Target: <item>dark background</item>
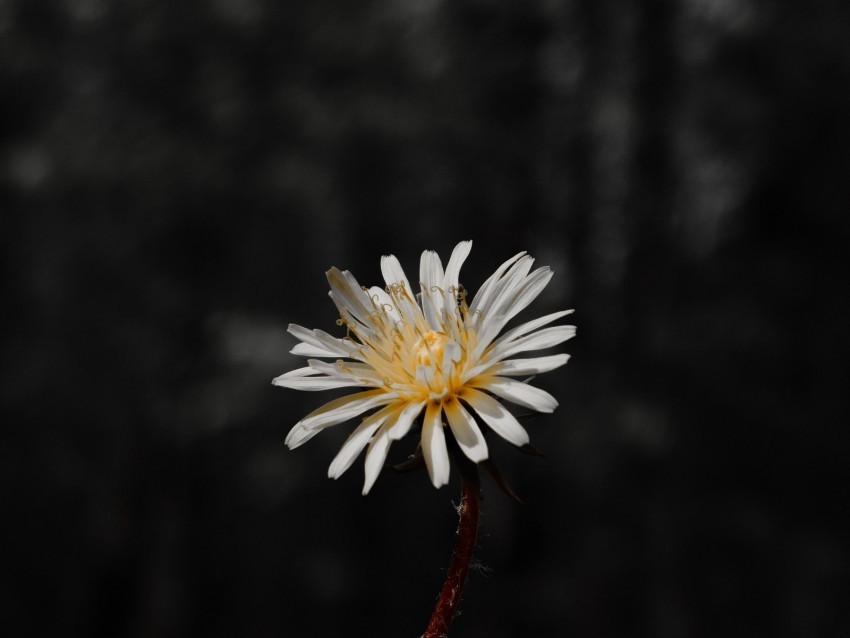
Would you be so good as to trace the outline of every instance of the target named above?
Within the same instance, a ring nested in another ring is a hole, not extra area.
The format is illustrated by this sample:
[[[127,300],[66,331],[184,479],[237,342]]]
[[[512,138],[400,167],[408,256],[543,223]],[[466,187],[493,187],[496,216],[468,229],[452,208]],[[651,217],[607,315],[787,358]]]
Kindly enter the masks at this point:
[[[555,280],[524,317],[574,306],[580,336],[560,349],[574,355],[569,365],[538,380],[562,405],[529,424],[533,442],[547,458],[527,457],[494,442],[494,455],[527,505],[516,505],[487,481],[478,559],[453,637],[806,637],[850,635],[848,515],[848,295],[841,273],[850,234],[847,179],[850,174],[850,6],[845,2],[694,0],[675,2],[422,0],[312,1],[1,0],[0,5],[0,243],[2,384],[0,602],[5,636],[221,637],[417,636],[423,631],[450,556],[459,481],[434,491],[424,474],[383,473],[369,497],[361,497],[362,460],[335,484],[326,478],[326,468],[354,423],[337,427],[290,453],[282,439],[300,417],[330,397],[272,388],[271,378],[298,365],[287,323],[336,330],[323,272],[333,265],[351,269],[364,284],[380,283],[379,256],[393,252],[413,275],[425,247],[447,256],[457,240],[476,241],[461,281],[473,291],[500,262],[522,249],[556,270]],[[409,438],[395,445],[390,460],[401,461],[416,444]]]

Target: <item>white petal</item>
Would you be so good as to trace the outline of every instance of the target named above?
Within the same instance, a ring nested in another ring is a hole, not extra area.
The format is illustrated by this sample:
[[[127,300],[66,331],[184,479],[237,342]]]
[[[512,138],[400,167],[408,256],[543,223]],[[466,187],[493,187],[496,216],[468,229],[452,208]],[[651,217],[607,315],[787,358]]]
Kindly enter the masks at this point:
[[[295,449],[310,439],[321,430],[338,424],[355,417],[373,408],[390,403],[396,399],[397,395],[378,390],[372,390],[338,398],[326,404],[309,414],[295,425],[287,435],[285,442],[290,449]]]
[[[420,283],[422,295],[421,302],[423,313],[431,329],[437,331],[441,330],[442,324],[441,319],[441,310],[444,306],[444,292],[442,288],[444,276],[442,264],[436,252],[427,250],[422,253],[420,264]]]
[[[462,241],[455,246],[446,268],[442,286],[445,291],[449,291],[452,287],[457,288],[459,284],[459,275],[462,265],[470,253],[472,245],[472,241]]]
[[[339,354],[324,348],[315,346],[303,342],[295,345],[290,351],[291,354],[312,357],[332,357],[339,356]]]
[[[418,403],[410,403],[405,407],[394,424],[390,427],[388,433],[391,441],[399,440],[407,434],[414,422],[421,412],[426,402],[420,402]]]
[[[487,374],[514,376],[533,375],[545,373],[566,364],[570,357],[568,354],[558,354],[554,355],[536,358],[520,359],[513,359],[501,362],[494,365],[486,370]]]
[[[383,382],[371,368],[366,368],[363,375],[357,375],[352,372],[347,372],[335,364],[330,364],[319,360],[311,359],[308,367],[298,369],[288,372],[273,379],[272,384],[281,387],[309,391],[315,391],[345,387],[381,386]],[[350,363],[351,367],[359,364]]]
[[[362,494],[367,495],[384,465],[389,449],[391,441],[388,435],[388,425],[384,424],[370,443],[366,456],[364,464],[365,470],[365,479]]]
[[[474,297],[470,305],[470,310],[472,314],[481,307],[488,304],[496,284],[502,276],[505,271],[521,257],[525,256],[526,252],[522,251],[500,265],[497,269],[480,287]]]
[[[442,263],[436,251],[426,250],[422,254],[420,260],[420,283],[425,287],[429,289],[436,286],[440,288],[443,284],[444,274]]]
[[[383,289],[376,286],[369,288],[369,293],[376,307],[376,311],[381,314],[386,314],[386,320],[393,324],[400,320],[400,315],[394,304],[392,299],[388,293]]]
[[[443,296],[442,294],[443,307],[445,311],[445,317],[459,317],[458,307],[459,275],[461,267],[471,251],[472,241],[464,241],[457,244],[452,253],[444,275],[442,286]],[[457,336],[457,326],[455,321],[446,322],[450,330],[453,335]]]
[[[540,328],[560,318],[574,313],[573,309],[563,311],[555,312],[524,323],[512,329],[505,333],[496,340],[495,343],[506,342],[514,340],[524,335]]]
[[[404,291],[394,291],[392,295],[396,307],[399,311],[401,316],[400,320],[403,325],[399,326],[402,330],[417,331],[421,333],[427,332],[430,328],[419,305],[406,288]]]
[[[363,319],[368,319],[368,317],[373,311],[372,300],[366,288],[360,284],[351,272],[347,270],[345,270],[341,273],[348,285],[348,289],[356,300],[361,304],[361,305],[368,315]]]
[[[400,264],[395,256],[382,256],[381,268],[384,279],[389,289],[394,303],[401,316],[401,320],[417,328],[421,331],[426,331],[428,327],[422,314],[421,309],[414,299],[414,294]],[[397,286],[403,288],[404,292],[398,291]]]
[[[504,313],[509,299],[514,295],[517,289],[530,271],[534,261],[532,257],[524,254],[511,266],[503,277],[493,284],[493,288],[486,301],[479,306],[481,321],[486,322],[491,321],[494,317]]]
[[[456,398],[444,404],[444,408],[452,433],[460,448],[469,459],[476,463],[486,459],[488,455],[488,449],[484,437],[474,419]]]
[[[540,293],[552,278],[554,272],[548,267],[541,267],[514,283],[512,289],[506,288],[502,295],[500,312],[504,312],[510,319],[530,304]],[[531,266],[531,257],[527,264]]]
[[[473,386],[484,389],[508,401],[539,412],[550,413],[558,406],[558,402],[552,395],[545,391],[527,384],[511,379],[499,377],[480,377],[470,382]]]
[[[288,332],[305,343],[320,350],[323,349],[334,354],[331,356],[338,356],[349,357],[354,347],[352,343],[334,337],[320,330],[310,330],[296,324],[289,324],[288,328]]]
[[[276,378],[291,377],[307,377],[315,375],[320,374],[320,372],[313,368],[308,365],[308,366],[296,369],[288,372]]]
[[[507,311],[507,315],[509,319],[515,316],[533,302],[545,288],[551,280],[554,273],[549,267],[542,267],[531,273],[522,283],[514,297],[510,299]]]
[[[334,363],[329,363],[311,358],[308,362],[311,369],[331,377],[355,381],[362,385],[372,385],[381,388],[384,384],[383,377],[371,365],[360,363],[338,361]]]
[[[302,427],[310,429],[321,429],[332,426],[352,418],[375,407],[388,404],[397,399],[397,395],[393,393],[388,393],[382,390],[370,390],[355,394],[347,395],[331,401],[304,417],[299,423]]]
[[[502,279],[495,283],[493,290],[486,304],[482,304],[480,311],[475,315],[478,340],[474,355],[478,356],[489,343],[496,337],[513,314],[511,306],[513,301],[522,290],[524,283],[534,261],[530,256],[523,256],[511,267]]]
[[[302,445],[312,438],[322,430],[318,429],[310,429],[304,428],[299,422],[291,429],[286,438],[285,443],[289,449],[294,449]]]
[[[357,325],[367,326],[371,327],[372,322],[369,316],[369,312],[360,304],[356,306],[352,304],[352,300],[340,294],[338,290],[329,290],[328,295],[333,302],[342,318],[353,322]]]
[[[337,479],[348,469],[369,441],[372,435],[385,420],[388,413],[386,408],[365,418],[357,428],[351,433],[330,465],[328,472],[329,478]]]
[[[305,391],[319,391],[347,387],[366,387],[375,384],[373,383],[351,378],[330,377],[324,376],[297,376],[287,377],[288,373],[273,379],[272,384],[276,386]]]
[[[341,313],[347,310],[352,316],[365,325],[371,325],[370,314],[372,309],[369,297],[359,285],[353,275],[347,271],[341,271],[337,268],[333,268],[327,271],[326,275],[331,288],[329,295],[332,299]]]
[[[427,407],[423,426],[421,443],[423,454],[432,484],[438,488],[448,483],[450,468],[441,415],[442,411],[439,404],[430,401]]]
[[[576,327],[571,325],[546,328],[511,342],[499,343],[495,344],[483,357],[492,362],[502,360],[521,352],[543,349],[555,346],[574,337],[576,333]]]
[[[316,329],[312,331],[319,344],[330,350],[335,347],[345,353],[345,357],[356,358],[360,345],[354,342],[349,338],[338,338],[333,336],[322,330]]]
[[[505,288],[498,301],[493,304],[489,317],[485,313],[479,332],[475,355],[480,355],[510,320],[529,305],[540,293],[551,279],[553,272],[546,266],[535,271],[511,290]]]
[[[381,257],[381,269],[385,282],[389,287],[398,284],[402,285],[410,292],[410,285],[400,264],[397,258],[391,255]]]
[[[483,392],[468,387],[463,390],[460,397],[469,404],[488,426],[497,434],[514,445],[520,447],[529,442],[529,435],[517,420],[500,402]]]

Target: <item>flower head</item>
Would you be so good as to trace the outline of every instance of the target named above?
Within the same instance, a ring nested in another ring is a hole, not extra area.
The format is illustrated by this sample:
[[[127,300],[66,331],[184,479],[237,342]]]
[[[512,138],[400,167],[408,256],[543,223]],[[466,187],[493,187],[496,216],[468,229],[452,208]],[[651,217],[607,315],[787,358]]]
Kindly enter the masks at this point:
[[[309,357],[308,365],[274,378],[273,385],[308,391],[350,387],[362,390],[329,402],[300,420],[289,433],[285,443],[293,450],[324,429],[367,413],[330,464],[329,477],[338,478],[366,447],[364,494],[368,493],[383,466],[391,443],[407,434],[422,414],[421,449],[431,480],[436,488],[448,483],[450,467],[445,435],[446,424],[463,454],[475,463],[488,459],[488,449],[479,422],[517,447],[529,444],[528,433],[497,398],[540,412],[552,412],[558,403],[551,394],[515,379],[549,371],[566,363],[570,355],[559,354],[529,358],[512,358],[517,354],[549,348],[575,336],[575,325],[544,327],[572,312],[567,310],[540,317],[502,333],[507,323],[536,298],[553,276],[548,266],[531,271],[534,259],[522,252],[503,263],[483,284],[471,302],[459,281],[460,270],[471,249],[471,240],[455,246],[445,270],[436,252],[424,251],[420,260],[419,293],[415,293],[395,256],[382,256],[381,269],[387,288],[361,286],[350,272],[332,268],[327,273],[332,298],[348,334],[343,338],[291,324],[288,331],[302,341],[290,352]],[[333,364],[319,359],[335,359]]]

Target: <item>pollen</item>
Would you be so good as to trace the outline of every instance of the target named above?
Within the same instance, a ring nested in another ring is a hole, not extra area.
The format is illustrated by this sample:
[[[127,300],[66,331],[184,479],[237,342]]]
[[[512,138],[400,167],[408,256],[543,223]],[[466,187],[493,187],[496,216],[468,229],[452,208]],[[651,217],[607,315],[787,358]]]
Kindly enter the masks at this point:
[[[412,350],[413,359],[415,366],[427,366],[429,367],[440,366],[443,360],[445,346],[449,343],[450,339],[446,334],[438,332],[432,330],[425,333],[417,340]]]

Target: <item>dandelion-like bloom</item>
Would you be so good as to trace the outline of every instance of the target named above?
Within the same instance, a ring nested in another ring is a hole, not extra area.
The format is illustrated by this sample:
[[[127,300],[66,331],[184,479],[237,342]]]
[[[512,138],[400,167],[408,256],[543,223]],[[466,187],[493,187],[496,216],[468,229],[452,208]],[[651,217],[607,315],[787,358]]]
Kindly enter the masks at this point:
[[[445,270],[436,252],[423,251],[419,267],[420,294],[415,294],[395,256],[382,256],[381,269],[387,288],[362,288],[350,272],[333,268],[327,272],[331,297],[340,313],[339,324],[347,327],[345,338],[291,324],[288,331],[302,341],[290,351],[302,356],[337,359],[332,363],[311,358],[306,366],[276,377],[272,384],[300,390],[322,390],[346,387],[364,388],[359,392],[335,399],[301,419],[290,431],[285,442],[293,450],[324,429],[369,412],[351,434],[329,467],[329,477],[337,478],[348,469],[366,446],[364,494],[368,493],[383,466],[391,443],[408,433],[422,412],[421,450],[432,482],[436,488],[448,483],[450,468],[445,423],[465,456],[475,463],[488,459],[488,448],[479,421],[517,447],[530,442],[526,431],[498,398],[538,412],[553,412],[558,402],[548,393],[516,379],[549,371],[566,363],[570,355],[562,354],[518,359],[513,356],[557,345],[575,336],[575,325],[546,326],[572,312],[564,310],[529,321],[501,334],[507,323],[538,296],[553,276],[549,267],[532,270],[533,258],[522,252],[503,263],[485,282],[469,304],[459,281],[460,270],[471,249],[471,240],[456,245]]]

